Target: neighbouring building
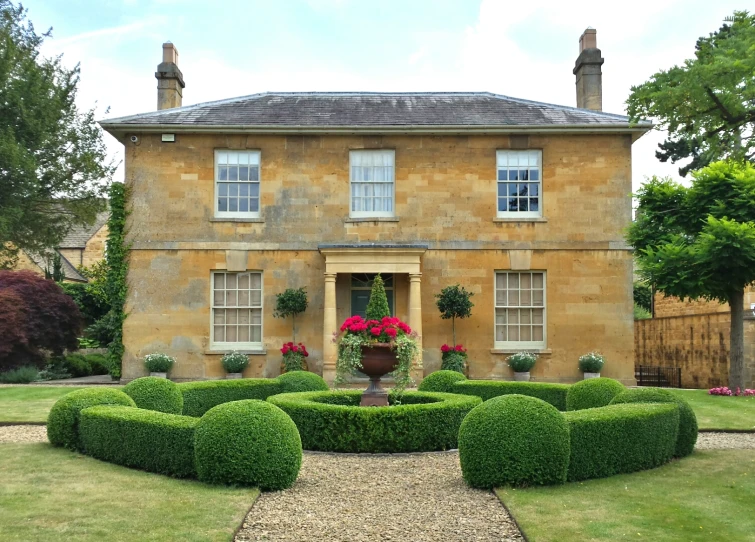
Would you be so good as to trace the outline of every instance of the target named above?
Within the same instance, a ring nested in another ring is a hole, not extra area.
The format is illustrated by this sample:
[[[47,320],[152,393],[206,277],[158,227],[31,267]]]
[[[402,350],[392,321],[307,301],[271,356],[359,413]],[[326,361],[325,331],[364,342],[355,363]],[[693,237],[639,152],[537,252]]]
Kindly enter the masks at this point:
[[[87,282],[86,278],[79,273],[78,268],[91,266],[104,258],[108,229],[107,224],[109,211],[99,212],[91,226],[78,225],[73,227],[61,242],[59,246],[54,249],[61,257],[61,261],[66,282]],[[51,255],[42,255],[21,250],[18,254],[18,259],[13,270],[30,270],[41,275],[45,275],[45,270],[52,268]]]
[[[687,388],[708,388],[728,385],[729,379],[730,345],[730,329],[731,321],[729,304],[702,300],[682,302],[679,298],[656,293],[653,298],[653,318],[635,321],[635,352],[638,365],[681,368],[681,386]],[[744,352],[745,382],[748,387],[755,388],[755,288],[751,287],[744,292]]]
[[[166,42],[158,69],[158,111],[104,121],[100,124],[125,145],[125,180],[130,189],[129,240],[131,244],[123,379],[144,376],[143,355],[160,350],[178,358],[171,376],[178,380],[222,377],[221,354],[234,350],[249,353],[252,360],[245,376],[277,376],[282,343],[291,339],[291,322],[273,318],[275,294],[305,285],[311,304],[297,319],[297,336],[310,350],[310,368],[332,381],[337,349],[331,338],[345,318],[364,311],[374,273],[382,273],[393,312],[421,335],[424,375],[440,368],[440,345],[451,342],[451,322],[440,318],[434,297],[443,287],[458,283],[475,293],[472,317],[457,322],[457,339],[468,348],[471,378],[512,378],[504,358],[521,349],[541,354],[532,372],[534,380],[568,382],[581,378],[576,358],[595,349],[608,358],[603,375],[634,383],[632,256],[623,234],[631,219],[631,144],[651,127],[649,123],[630,124],[628,117],[601,112],[601,54],[592,29],[583,34],[575,68],[578,109],[481,92],[375,93],[366,92],[264,93],[181,108],[184,83],[175,46]]]

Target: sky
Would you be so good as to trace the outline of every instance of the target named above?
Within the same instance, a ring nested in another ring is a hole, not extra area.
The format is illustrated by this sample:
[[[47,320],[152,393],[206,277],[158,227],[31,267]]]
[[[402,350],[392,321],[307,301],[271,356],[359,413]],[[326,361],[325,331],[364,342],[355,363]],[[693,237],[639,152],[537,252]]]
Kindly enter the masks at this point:
[[[603,59],[603,110],[624,115],[631,86],[641,84],[654,73],[693,58],[696,39],[719,28],[726,16],[748,7],[747,2],[726,0],[544,1],[468,0],[224,0],[220,2],[182,0],[27,0],[28,16],[38,31],[54,30],[41,49],[45,57],[59,56],[68,67],[80,63],[81,75],[77,105],[83,109],[96,108],[99,120],[156,110],[157,94],[154,71],[161,58],[163,41],[172,41],[179,52],[179,66],[186,82],[183,105],[270,91],[484,91],[561,105],[576,106],[575,78],[572,72],[582,31],[595,27]],[[655,131],[644,136],[633,144],[633,192],[650,175],[677,177],[680,164],[660,163],[654,153],[664,133]],[[108,134],[104,136],[114,159],[122,161],[122,146]],[[123,180],[122,166],[114,178]]]

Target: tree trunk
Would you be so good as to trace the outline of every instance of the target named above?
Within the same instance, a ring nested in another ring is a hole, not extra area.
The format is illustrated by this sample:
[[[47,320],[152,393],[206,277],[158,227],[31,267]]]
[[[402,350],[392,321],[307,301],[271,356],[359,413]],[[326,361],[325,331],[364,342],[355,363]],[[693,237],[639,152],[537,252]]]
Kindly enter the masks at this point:
[[[738,387],[744,390],[744,348],[743,319],[744,290],[740,290],[730,295],[729,300],[731,315],[730,340],[729,388],[734,392]]]
[[[292,327],[293,341],[295,345],[296,343],[296,331],[295,318],[295,314],[293,314],[292,317]]]
[[[453,345],[455,348],[456,343],[455,334],[455,317],[452,317],[452,331]]]

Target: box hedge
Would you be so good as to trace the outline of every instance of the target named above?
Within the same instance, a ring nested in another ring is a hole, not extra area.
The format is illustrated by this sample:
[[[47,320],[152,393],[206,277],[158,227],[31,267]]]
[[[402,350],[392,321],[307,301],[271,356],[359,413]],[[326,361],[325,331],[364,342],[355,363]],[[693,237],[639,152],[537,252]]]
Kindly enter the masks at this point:
[[[565,483],[570,453],[568,428],[562,413],[553,406],[538,398],[519,395],[506,395],[492,398],[473,409],[462,422],[458,438],[460,463],[463,476],[469,485],[476,488],[491,488],[506,485],[527,486]]]
[[[638,388],[625,391],[613,398],[610,404],[639,403],[673,403],[679,405],[679,428],[674,457],[685,457],[693,452],[698,436],[698,423],[694,412],[686,401],[667,390],[656,388]]]
[[[201,419],[196,427],[194,444],[197,472],[200,480],[212,483],[234,484],[256,486],[263,490],[278,490],[290,487],[296,481],[302,460],[302,445],[296,425],[287,414],[273,404],[256,400],[245,400],[219,405],[209,410]]]
[[[131,407],[94,406],[83,410],[80,416],[80,429],[81,441],[86,453],[98,459],[125,466],[176,477],[196,477],[196,470],[194,464],[194,431],[200,420],[196,418]]]
[[[175,383],[165,378],[153,377],[148,376],[136,379],[127,384],[123,389],[123,392],[130,396],[134,401],[138,408],[172,414],[181,414],[183,411],[183,396]]]
[[[622,404],[567,412],[563,414],[569,428],[571,448],[568,469],[568,481],[574,481],[603,477],[657,467],[670,460],[675,451],[679,420],[679,408],[674,404]]]
[[[460,381],[466,381],[467,379],[464,375],[459,372],[451,370],[440,370],[432,373],[423,379],[418,388],[419,391],[433,392],[452,393],[454,384]]]
[[[389,453],[445,450],[457,447],[458,431],[463,419],[481,400],[475,397],[451,394],[419,392],[405,392],[401,397],[401,404],[388,407],[359,407],[362,391],[309,392],[271,396],[267,401],[283,409],[293,420],[298,428],[304,449],[311,450],[354,453]]]
[[[452,389],[452,393],[456,393],[477,396],[486,401],[492,398],[505,395],[516,394],[539,398],[561,411],[566,410],[566,397],[570,387],[568,384],[550,383],[481,380],[468,380],[456,383]]]
[[[281,386],[277,379],[239,379],[235,380],[223,380],[190,382],[178,384],[178,388],[183,396],[183,415],[199,417],[215,406],[234,401],[253,399],[264,400],[269,396],[281,393]]]
[[[626,390],[625,386],[616,380],[608,378],[593,378],[578,382],[570,386],[566,398],[566,411],[572,411],[593,408],[603,407],[608,405],[614,397]]]
[[[306,371],[292,371],[281,375],[276,379],[280,385],[280,393],[287,393],[313,391],[328,391],[329,387],[325,380],[320,376],[314,373]]]
[[[89,388],[71,392],[65,395],[54,404],[48,416],[47,425],[47,433],[49,441],[55,446],[62,446],[73,450],[82,449],[79,437],[79,416],[81,411],[86,408],[99,405],[117,405],[135,407],[135,403],[130,397],[120,390],[107,388]]]

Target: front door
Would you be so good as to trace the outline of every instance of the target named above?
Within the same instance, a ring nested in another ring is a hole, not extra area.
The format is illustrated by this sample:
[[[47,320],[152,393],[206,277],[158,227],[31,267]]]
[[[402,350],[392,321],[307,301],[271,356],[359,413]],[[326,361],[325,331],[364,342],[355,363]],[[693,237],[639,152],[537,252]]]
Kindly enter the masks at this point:
[[[351,308],[350,315],[359,315],[366,319],[366,311],[369,301],[372,287],[376,273],[352,273],[351,278]],[[381,274],[384,284],[389,308],[391,315],[395,315],[394,302],[394,278],[393,274]]]

